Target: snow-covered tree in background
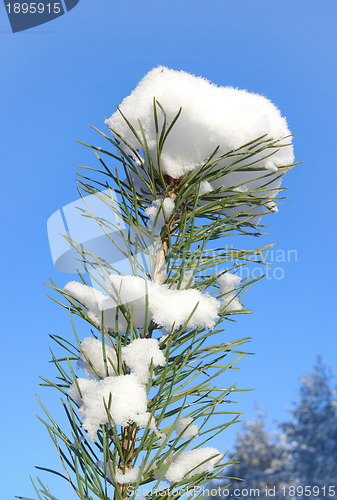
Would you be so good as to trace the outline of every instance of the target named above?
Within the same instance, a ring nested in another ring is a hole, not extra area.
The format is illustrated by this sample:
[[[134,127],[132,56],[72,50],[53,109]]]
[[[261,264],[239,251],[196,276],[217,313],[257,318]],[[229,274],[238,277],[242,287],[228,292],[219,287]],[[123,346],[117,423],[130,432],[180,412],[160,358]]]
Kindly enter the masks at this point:
[[[226,404],[236,389],[234,385],[223,388],[216,387],[215,380],[245,355],[240,346],[248,339],[232,340],[224,332],[223,321],[243,312],[241,296],[256,279],[240,280],[239,271],[245,261],[260,262],[266,247],[249,251],[230,247],[230,235],[261,235],[260,216],[277,210],[281,178],[292,166],[293,151],[286,122],[276,107],[264,97],[241,90],[216,86],[201,78],[160,67],[150,71],[107,122],[113,136],[101,133],[111,148],[91,146],[101,165],[100,169],[90,169],[98,178],[80,176],[79,187],[82,196],[93,195],[111,209],[111,219],[98,217],[88,208],[82,215],[95,220],[109,240],[112,252],[119,251],[129,267],[128,274],[75,241],[69,241],[78,252],[80,278],[61,288],[51,285],[61,296],[61,303],[70,312],[75,339],[52,336],[64,352],[53,359],[59,378],[44,383],[59,390],[70,427],[63,431],[49,414],[45,424],[57,448],[62,464],[61,474],[81,499],[135,498],[140,492],[150,499],[180,497],[189,488],[188,496],[203,498],[201,486],[212,480],[226,477],[226,450],[213,447],[211,441],[237,419],[238,411],[228,411]],[[35,491],[39,498],[55,499],[41,481]],[[79,338],[76,315],[87,327],[84,340]],[[215,415],[223,417],[220,425]]]
[[[331,371],[322,361],[319,356],[312,371],[301,377],[301,382],[298,401],[295,402],[291,411],[291,421],[281,425],[291,449],[291,469],[293,473],[292,484],[306,485],[320,488],[318,498],[330,497],[337,498],[337,386],[333,384]],[[329,493],[329,486],[335,487],[335,495]]]
[[[239,497],[243,490],[245,498],[264,497],[273,496],[276,498],[285,498],[287,490],[281,490],[284,486],[289,485],[288,481],[290,472],[290,458],[289,449],[284,435],[274,430],[270,431],[266,431],[266,422],[264,416],[260,413],[257,419],[243,424],[241,431],[237,433],[234,448],[231,452],[234,456],[235,462],[227,470],[227,475],[232,478],[220,486],[228,485],[228,491],[234,496]],[[248,496],[244,493],[248,491]]]
[[[311,498],[337,498],[337,387],[332,384],[332,373],[319,356],[313,370],[300,378],[301,382],[298,401],[294,402],[291,412],[291,421],[278,423],[279,430],[266,431],[266,419],[260,413],[257,419],[243,424],[241,431],[237,433],[236,440],[231,454],[237,462],[227,467],[227,473],[231,478],[219,483],[212,483],[207,489],[227,488],[232,495],[238,497],[243,490],[246,498],[272,496],[276,498],[300,499],[304,496]],[[223,498],[222,494],[217,498]]]

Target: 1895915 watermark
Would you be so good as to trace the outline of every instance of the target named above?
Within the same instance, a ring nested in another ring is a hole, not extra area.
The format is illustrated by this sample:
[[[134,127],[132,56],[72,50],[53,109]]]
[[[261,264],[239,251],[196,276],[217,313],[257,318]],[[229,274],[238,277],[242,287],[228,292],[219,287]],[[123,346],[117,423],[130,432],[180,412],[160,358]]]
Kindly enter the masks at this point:
[[[79,0],[41,0],[37,1],[11,0],[4,0],[6,10],[13,33],[14,33],[32,28],[48,22],[61,16],[75,7],[79,2]]]
[[[311,497],[328,498],[335,497],[337,485],[320,486],[316,485],[306,486],[286,486],[278,487],[270,485],[266,485],[261,488],[253,488],[245,487],[232,489],[219,487],[215,488],[200,486],[194,486],[192,489],[187,486],[182,488],[170,490],[168,488],[160,489],[140,489],[135,493],[144,496],[153,495],[165,497],[167,495],[180,497],[186,492],[191,498],[195,495],[203,497],[232,498],[264,498],[268,497],[283,498],[281,497],[292,498]],[[135,492],[130,485],[130,494]]]

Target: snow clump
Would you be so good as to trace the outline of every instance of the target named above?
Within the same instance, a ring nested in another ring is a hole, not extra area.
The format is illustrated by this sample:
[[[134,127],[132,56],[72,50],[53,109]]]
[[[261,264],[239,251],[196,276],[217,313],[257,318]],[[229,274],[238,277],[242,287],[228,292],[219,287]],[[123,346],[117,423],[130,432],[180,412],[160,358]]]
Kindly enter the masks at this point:
[[[147,425],[151,416],[147,409],[147,396],[145,386],[140,382],[135,374],[129,374],[106,378],[99,380],[78,378],[77,383],[80,390],[80,394],[75,383],[71,385],[68,391],[69,394],[79,406],[79,412],[83,418],[83,428],[87,431],[89,440],[93,442],[96,440],[96,434],[100,425],[109,423],[107,412],[105,406],[109,409],[110,414],[115,423],[122,426],[126,426],[132,423],[136,423],[141,428],[145,428]],[[155,430],[155,424],[151,421],[150,428]]]
[[[153,284],[152,292],[149,297],[149,303],[153,318],[156,323],[161,324],[168,330],[171,330],[173,326],[177,327],[182,324],[186,323],[186,328],[195,328],[204,326],[207,328],[213,328],[221,304],[215,298],[208,294],[202,294],[198,289],[170,289],[168,285],[161,285]],[[190,316],[193,311],[193,315]]]
[[[149,369],[152,361],[153,367],[164,366],[166,362],[165,357],[159,347],[158,340],[153,339],[137,338],[121,349],[122,359],[137,377],[140,382],[146,384],[149,378]],[[108,372],[107,376],[104,362],[103,343],[99,340],[92,337],[86,337],[81,344],[81,350],[84,351],[87,357],[102,379],[108,376],[114,376],[117,374],[111,365],[112,362],[116,370],[118,364],[117,357],[114,349],[106,343],[105,348]],[[81,351],[79,363],[77,363],[79,368],[83,368],[86,376],[91,379],[97,376]]]
[[[104,365],[103,348],[102,342],[93,338],[86,338],[81,344],[81,349],[86,352],[87,356],[104,380],[99,380],[87,361],[81,360],[85,372],[90,379],[80,378],[70,386],[68,393],[79,406],[79,412],[83,418],[83,427],[87,432],[90,440],[95,442],[97,431],[100,425],[109,423],[105,406],[109,408],[110,414],[115,423],[124,426],[134,422],[141,428],[145,428],[151,415],[147,411],[147,403],[146,384],[149,378],[149,370],[151,363],[155,366],[164,366],[166,361],[157,339],[136,339],[122,349],[122,360],[134,372],[126,375],[121,375],[107,376]],[[112,360],[117,367],[117,358],[112,348],[106,345],[105,347],[107,358]],[[164,436],[156,428],[154,422],[150,421],[150,429],[154,430],[157,436],[161,438]]]
[[[177,435],[180,439],[184,439],[194,437],[198,435],[198,433],[199,429],[197,425],[192,423],[193,422],[193,418],[189,417],[187,418],[183,418],[176,423],[176,428],[175,430]]]
[[[120,484],[123,484],[134,483],[138,481],[140,473],[140,468],[141,467],[137,466],[132,468],[124,473],[122,470],[118,469],[116,470],[115,477],[116,481]]]
[[[290,134],[286,120],[275,105],[265,97],[245,90],[229,87],[219,87],[205,79],[182,71],[177,71],[161,66],[153,69],[144,77],[130,95],[125,98],[119,107],[121,111],[128,119],[141,137],[139,119],[143,127],[152,161],[156,164],[157,154],[157,144],[153,105],[154,97],[163,107],[166,113],[168,124],[172,121],[181,107],[183,111],[167,137],[161,155],[161,171],[177,180],[189,172],[200,168],[219,145],[220,147],[217,154],[221,155],[238,148],[266,134],[276,140],[281,140],[280,144],[289,144],[274,150],[274,154],[265,159],[266,152],[259,153],[253,158],[259,162],[254,165],[255,171],[238,171],[227,174],[212,182],[212,186],[201,186],[201,191],[205,193],[220,186],[227,188],[249,182],[249,189],[256,189],[270,182],[268,189],[278,189],[281,182],[278,178],[278,167],[292,164],[294,159],[293,147],[289,139],[283,139]],[[106,122],[110,128],[119,134],[135,149],[139,149],[140,145],[119,111],[116,111]],[[231,162],[231,158],[222,160],[218,165],[222,167]],[[163,122],[163,117],[158,109],[158,117],[159,127]],[[267,173],[274,173],[267,179],[256,179]],[[130,154],[129,148],[121,143],[122,147]]]
[[[199,474],[206,472],[210,472],[223,457],[223,455],[216,448],[208,447],[203,448],[199,448],[183,452],[174,460],[172,462],[165,474],[164,478],[171,484],[177,483],[185,479],[189,479]]]
[[[151,205],[145,209],[145,213],[150,219],[151,226],[152,226],[156,229],[163,227],[165,223],[169,218],[173,212],[174,208],[174,201],[169,197],[167,197],[163,200],[157,199],[153,201]]]
[[[160,366],[164,366],[166,362],[164,354],[159,347],[158,340],[154,339],[144,339],[140,338],[134,340],[129,344],[122,348],[122,358],[125,363],[133,372],[141,383],[146,384],[148,381],[150,373],[149,369],[152,361],[153,367]]]
[[[107,297],[101,292],[92,287],[86,285],[75,281],[71,281],[64,287],[64,291],[80,302],[82,304],[88,309],[88,316],[92,319],[97,320],[102,311],[102,305]]]
[[[236,293],[235,290],[239,285],[242,279],[237,275],[231,274],[233,273],[226,272],[217,279],[217,283],[219,284],[220,288],[221,294],[225,294],[221,299],[222,303],[222,307],[226,307],[226,311],[230,312],[243,309],[239,300],[235,297]]]
[[[199,195],[202,196],[214,190],[214,189],[211,184],[207,181],[202,181],[200,184]]]
[[[124,484],[133,483],[137,482],[140,476],[140,467],[138,466],[132,468],[127,471],[123,472],[123,470],[119,468],[115,471],[112,476],[108,464],[106,464],[106,471],[107,477],[111,480],[116,479],[114,480],[120,484]],[[100,461],[96,461],[96,465],[104,470],[104,462]]]
[[[145,281],[142,277],[130,276],[111,275],[109,281],[112,286],[111,296],[106,296],[93,288],[73,281],[68,283],[64,288],[66,292],[86,307],[88,316],[98,327],[102,329],[102,312],[103,316],[104,327],[116,333],[116,319],[119,334],[126,333],[128,323],[121,310],[119,310],[117,319],[117,306],[124,305],[132,316],[136,327],[144,326],[146,306],[148,304],[148,322],[151,318],[157,323],[163,326],[168,330],[186,323],[186,328],[206,327],[211,329],[214,325],[221,305],[219,301],[207,293],[202,293],[196,289],[170,289],[168,285],[160,285],[151,281]]]
[[[74,281],[68,283],[64,288],[66,292],[77,300],[87,308],[87,316],[100,328],[102,328],[102,314],[104,327],[108,328],[111,331],[116,331],[116,323],[119,333],[126,333],[128,323],[121,309],[116,310],[118,306],[126,306],[129,313],[133,315],[133,320],[136,326],[140,326],[144,324],[145,318],[145,300],[146,292],[144,279],[136,276],[132,276],[110,275],[108,284],[110,287],[109,291],[111,295],[107,296],[94,288]]]
[[[96,374],[90,365],[91,363],[101,378],[103,378],[107,376],[104,360],[103,345],[101,341],[92,337],[87,337],[82,341],[80,359],[77,364],[79,368],[83,368],[85,375],[89,378],[96,378]],[[114,349],[106,343],[105,345],[106,364],[108,371],[108,375],[113,376],[115,375],[115,371],[113,367],[117,368],[117,357]],[[88,362],[86,358],[90,359],[90,363]]]

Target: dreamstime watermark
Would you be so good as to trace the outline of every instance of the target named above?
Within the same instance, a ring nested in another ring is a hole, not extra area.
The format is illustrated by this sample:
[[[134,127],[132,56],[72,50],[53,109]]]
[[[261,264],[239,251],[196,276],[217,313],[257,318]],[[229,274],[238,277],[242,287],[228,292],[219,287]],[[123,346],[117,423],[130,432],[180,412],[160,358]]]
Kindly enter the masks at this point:
[[[35,27],[53,20],[63,15],[73,9],[79,2],[79,0],[43,0],[35,1],[13,0],[4,0],[4,3],[9,20],[13,33],[19,32],[25,30]]]

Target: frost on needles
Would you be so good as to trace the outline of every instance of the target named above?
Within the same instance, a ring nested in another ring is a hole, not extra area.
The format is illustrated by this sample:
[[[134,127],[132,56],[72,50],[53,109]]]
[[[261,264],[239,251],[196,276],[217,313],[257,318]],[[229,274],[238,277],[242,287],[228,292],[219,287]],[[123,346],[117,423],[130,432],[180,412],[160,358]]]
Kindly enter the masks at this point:
[[[85,271],[79,271],[77,279],[60,288],[52,284],[70,313],[76,341],[72,342],[54,334],[53,339],[64,353],[52,360],[60,374],[55,382],[45,382],[61,392],[71,429],[65,432],[53,421],[46,424],[60,457],[65,478],[81,500],[95,499],[134,500],[139,493],[152,500],[159,498],[159,493],[144,493],[146,488],[165,488],[166,499],[173,499],[184,485],[192,488],[226,477],[227,466],[225,444],[217,436],[238,419],[240,411],[231,408],[236,387],[225,382],[223,388],[217,387],[217,376],[224,376],[245,354],[241,346],[247,339],[233,340],[224,328],[234,316],[245,313],[242,296],[255,279],[251,276],[241,279],[241,267],[246,261],[261,262],[267,246],[251,250],[230,247],[231,235],[260,236],[262,232],[261,216],[277,211],[282,176],[292,167],[293,150],[286,121],[274,104],[262,96],[229,87],[219,87],[200,77],[158,66],[149,72],[106,122],[109,126],[107,133],[99,132],[108,145],[104,147],[91,146],[100,165],[91,169],[98,179],[88,178],[87,170],[79,179],[81,196],[93,195],[111,209],[111,219],[97,217],[89,210],[82,215],[94,219],[107,236],[113,254],[117,247],[121,258],[111,263],[67,237],[77,252]],[[118,268],[118,262],[129,264],[127,274]],[[84,326],[79,334],[75,316]],[[40,481],[42,493],[48,492]],[[219,450],[211,445],[218,442]]]

